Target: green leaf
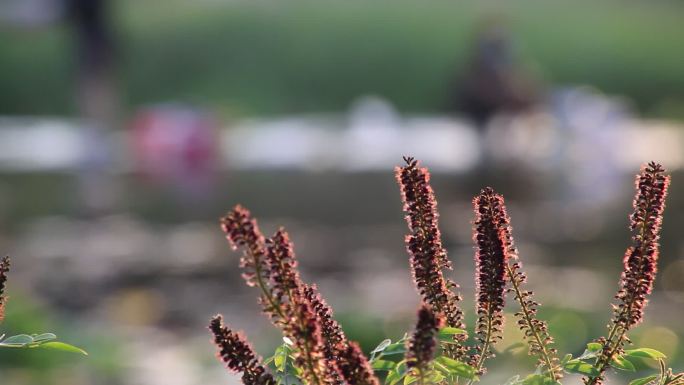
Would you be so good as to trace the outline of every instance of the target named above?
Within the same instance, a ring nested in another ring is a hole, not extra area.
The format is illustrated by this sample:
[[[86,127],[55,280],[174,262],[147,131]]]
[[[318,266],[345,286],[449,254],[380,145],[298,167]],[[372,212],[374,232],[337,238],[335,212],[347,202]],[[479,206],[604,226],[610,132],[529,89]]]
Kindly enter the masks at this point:
[[[578,359],[573,359],[564,364],[563,366],[566,371],[572,373],[581,374],[591,376],[596,376],[600,374],[598,370],[592,365],[588,363],[583,362]]]
[[[595,358],[599,356],[601,352],[602,351],[591,350],[588,348],[576,359],[582,360],[586,360]]]
[[[466,334],[468,333],[464,330],[459,328],[449,327],[445,327],[441,329],[440,329],[438,333],[439,338],[441,339],[445,337],[450,337],[456,335],[461,335]]]
[[[558,384],[557,382],[550,378],[546,376],[539,374],[534,374],[527,376],[521,383],[521,384],[526,385],[553,385]]]
[[[381,352],[382,357],[383,356],[399,354],[404,354],[406,351],[406,347],[404,343],[397,342],[389,345]]]
[[[433,361],[433,364],[434,368],[438,370],[448,376],[451,376],[451,370],[444,366],[444,365],[437,361]]]
[[[395,371],[403,377],[407,372],[408,370],[408,368],[406,364],[407,360],[403,360],[398,362],[394,370]]]
[[[468,379],[475,379],[476,372],[475,368],[462,362],[455,360],[445,356],[440,356],[435,360],[440,364],[447,368],[450,372],[451,375],[454,375]]]
[[[439,372],[437,371],[430,371],[426,376],[427,381],[428,383],[437,384],[441,383],[445,378],[446,377]]]
[[[34,343],[41,343],[56,339],[57,337],[55,334],[51,333],[41,333],[43,334],[33,335],[32,336]]]
[[[417,377],[410,374],[404,377],[403,385],[409,385],[418,380],[418,377]]]
[[[375,360],[372,364],[372,368],[375,370],[385,371],[389,371],[393,369],[396,365],[396,363],[392,361],[382,360]]]
[[[603,347],[600,343],[592,342],[591,342],[587,344],[587,350],[591,352],[598,352],[602,351]]]
[[[274,364],[277,369],[282,372],[286,371],[285,370],[285,365],[286,355],[281,354],[277,354],[274,358]]]
[[[385,380],[385,384],[388,385],[394,385],[402,379],[403,375],[404,374],[401,374],[396,371],[391,371],[387,376]]]
[[[36,348],[50,349],[82,354],[87,355],[89,354],[84,350],[75,346],[65,343],[61,342],[51,341],[52,342],[47,342],[36,346]]]
[[[649,376],[633,380],[628,384],[630,385],[645,385],[659,377],[656,375],[652,375],[650,376]]]
[[[387,348],[391,343],[391,340],[389,339],[385,339],[375,348],[369,353],[374,354],[381,352]]]
[[[572,355],[570,354],[566,354],[561,361],[561,365],[564,365],[571,360],[572,360]]]
[[[662,358],[666,358],[665,354],[657,350],[649,348],[637,348],[639,349],[627,350],[624,352],[624,356],[635,357],[648,358],[656,360]]]
[[[633,364],[622,356],[615,356],[611,361],[611,366],[617,369],[621,370],[630,371],[634,372],[636,369]]]
[[[450,327],[446,327],[439,330],[438,334],[438,338],[441,343],[452,344],[456,344],[458,343],[453,336],[468,334],[465,330],[457,328]]]
[[[24,346],[33,343],[34,341],[33,337],[29,335],[23,334],[18,335],[12,336],[7,338],[1,342],[2,345],[18,347]]]

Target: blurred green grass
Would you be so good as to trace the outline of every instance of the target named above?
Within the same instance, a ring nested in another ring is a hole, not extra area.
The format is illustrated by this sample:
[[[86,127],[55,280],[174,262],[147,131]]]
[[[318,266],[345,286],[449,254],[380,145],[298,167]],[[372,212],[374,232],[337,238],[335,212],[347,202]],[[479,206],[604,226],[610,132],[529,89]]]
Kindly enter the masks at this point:
[[[684,51],[681,44],[684,33],[684,3],[678,1],[632,2],[545,2],[537,0],[494,3],[432,1],[428,3],[399,0],[328,2],[297,0],[285,2],[228,2],[140,1],[128,0],[113,2],[117,28],[121,95],[128,109],[144,103],[179,100],[217,107],[232,115],[248,115],[343,110],[357,95],[376,94],[385,96],[406,112],[434,112],[441,109],[456,75],[466,62],[469,44],[479,21],[490,15],[504,15],[517,43],[523,60],[553,84],[589,83],[608,93],[628,95],[646,115],[681,118],[684,113]],[[73,114],[75,109],[70,93],[74,59],[68,25],[61,25],[28,32],[5,28],[0,40],[0,114]]]

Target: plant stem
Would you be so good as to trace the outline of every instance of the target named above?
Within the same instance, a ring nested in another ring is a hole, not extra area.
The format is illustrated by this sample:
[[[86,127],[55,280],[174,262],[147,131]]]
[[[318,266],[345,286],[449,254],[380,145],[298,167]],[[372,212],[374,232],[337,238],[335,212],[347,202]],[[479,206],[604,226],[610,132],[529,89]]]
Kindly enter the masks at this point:
[[[616,317],[607,339],[606,344],[608,347],[608,354],[602,354],[596,359],[595,368],[600,372],[596,377],[590,377],[586,385],[596,385],[602,375],[610,364],[610,362],[617,351],[627,332],[629,325],[622,325],[618,320],[628,317],[632,310],[635,298],[634,293],[632,292],[627,302],[627,306],[622,308],[620,312]],[[637,239],[642,240],[642,245],[644,244],[643,239],[646,236],[647,222],[646,218],[640,225]],[[652,202],[649,199],[647,207],[652,207]],[[619,332],[618,338],[613,341],[613,337]]]
[[[263,295],[281,318],[282,318],[282,322],[286,322],[287,318],[281,307],[277,303],[270,292],[266,283],[263,279],[262,272],[263,272],[259,258],[254,253],[250,253],[255,263],[255,272],[257,279],[258,286],[261,290]]]
[[[492,331],[492,317],[490,313],[487,318],[488,318],[487,327],[485,336],[485,340],[483,344],[482,349],[480,356],[476,365],[476,372],[479,372],[481,370],[485,360],[486,360],[488,351],[489,351],[491,343]],[[466,385],[470,385],[473,383],[474,379],[470,379]]]
[[[423,370],[420,366],[417,368],[418,374],[418,385],[425,385],[424,374]]]
[[[555,381],[559,380],[552,364],[552,361],[545,344],[541,337],[540,337],[536,327],[532,321],[533,318],[530,310],[524,301],[517,274],[516,275],[509,263],[506,265],[507,273],[511,279],[511,282],[522,311],[524,320],[529,328],[533,336],[540,348],[540,354],[542,359],[547,366],[552,380]]]
[[[264,296],[277,313],[281,318],[283,323],[287,323],[287,318],[282,308],[277,303],[268,289],[267,285],[263,278],[261,265],[257,256],[253,252],[251,255],[255,262],[255,271],[257,278],[257,282]],[[314,363],[309,348],[308,343],[305,343],[303,347],[303,353],[306,358],[306,363],[309,368],[313,382],[314,383],[308,385],[320,385],[321,383],[316,372]],[[306,326],[299,317],[296,318],[300,320],[298,327],[303,330]],[[288,296],[292,292],[288,290]],[[290,295],[290,300],[293,298]]]

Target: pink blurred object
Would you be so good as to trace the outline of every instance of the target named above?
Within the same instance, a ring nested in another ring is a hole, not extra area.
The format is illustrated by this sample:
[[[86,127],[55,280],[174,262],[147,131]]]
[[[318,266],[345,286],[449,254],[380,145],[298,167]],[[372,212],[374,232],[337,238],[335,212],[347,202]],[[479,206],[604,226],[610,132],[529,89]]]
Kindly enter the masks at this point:
[[[213,184],[217,163],[216,135],[219,125],[212,115],[203,110],[181,105],[162,105],[146,108],[135,115],[130,127],[135,160],[135,170],[154,183],[167,184],[183,192],[192,194],[206,192]]]

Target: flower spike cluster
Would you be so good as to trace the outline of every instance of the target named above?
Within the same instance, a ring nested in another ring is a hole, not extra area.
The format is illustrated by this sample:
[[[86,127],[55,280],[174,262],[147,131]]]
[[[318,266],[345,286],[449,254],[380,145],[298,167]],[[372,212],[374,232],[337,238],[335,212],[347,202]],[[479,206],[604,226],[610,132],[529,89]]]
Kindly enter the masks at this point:
[[[315,315],[320,329],[321,336],[323,340],[323,350],[326,361],[326,365],[335,383],[342,384],[346,378],[342,372],[338,365],[344,358],[341,353],[347,350],[349,343],[340,325],[333,317],[333,313],[332,309],[320,295],[317,290],[316,285],[309,285],[303,284],[302,289],[302,295],[306,303],[308,303]],[[354,357],[355,361],[368,363],[366,358],[362,353],[359,357]]]
[[[413,333],[407,343],[407,351],[405,355],[407,367],[418,369],[419,373],[424,373],[429,363],[433,360],[437,344],[437,334],[442,323],[440,317],[433,312],[428,306],[422,305],[418,312],[418,319]]]
[[[533,299],[533,291],[523,288],[527,281],[527,276],[522,270],[522,264],[519,259],[512,234],[510,222],[503,197],[490,189],[484,189],[481,195],[488,201],[490,212],[487,219],[491,220],[490,226],[497,229],[498,241],[503,248],[505,265],[505,274],[510,285],[507,291],[513,293],[515,299],[521,307],[515,314],[518,319],[517,324],[523,332],[529,348],[529,354],[534,355],[538,358],[538,364],[546,370],[551,378],[555,381],[563,377],[557,351],[553,346],[554,340],[549,333],[547,323],[537,317],[538,308],[540,304]]]
[[[485,369],[483,365],[486,358],[494,356],[492,347],[502,338],[502,330],[504,321],[503,308],[505,303],[506,279],[506,267],[508,263],[509,252],[506,235],[506,229],[501,229],[502,217],[503,197],[495,193],[493,189],[488,187],[482,190],[480,194],[474,198],[473,203],[476,218],[474,224],[474,231],[473,238],[476,245],[475,263],[476,267],[476,306],[478,317],[476,327],[476,352],[471,361],[480,374],[484,373]]]
[[[282,227],[271,238],[266,241],[267,245],[267,252],[266,259],[269,265],[270,277],[270,282],[272,286],[272,293],[276,302],[283,304],[284,308],[290,306],[296,299],[296,294],[303,285],[301,281],[297,267],[297,262],[294,254],[293,247],[288,234]]]
[[[413,278],[422,300],[415,329],[406,341],[404,361],[399,363],[368,360],[357,343],[348,340],[316,286],[307,284],[300,278],[293,246],[286,231],[282,228],[266,240],[248,210],[238,205],[221,220],[222,228],[233,249],[242,248],[241,264],[247,284],[261,289],[260,302],[264,311],[291,342],[296,376],[303,385],[380,385],[372,366],[384,370],[393,367],[388,382],[404,379],[405,383],[415,381],[416,385],[457,381],[466,375],[459,370],[468,370],[467,385],[480,380],[477,376],[486,373],[485,361],[494,355],[494,347],[503,337],[505,294],[512,293],[520,309],[514,314],[529,346],[529,354],[537,357],[537,374],[558,385],[565,371],[575,371],[567,360],[561,364],[546,322],[537,318],[539,303],[534,300],[532,291],[525,288],[527,280],[514,243],[510,221],[503,197],[488,187],[473,199],[474,212],[473,239],[475,246],[477,321],[475,327],[475,344],[471,349],[465,345],[466,335],[461,329],[465,328],[456,284],[444,275],[452,268],[442,243],[438,222],[437,204],[430,183],[430,173],[411,157],[404,157],[405,165],[395,169],[410,233],[405,237]],[[583,378],[585,385],[603,384],[604,373],[624,350],[628,331],[641,322],[656,276],[662,218],[670,178],[659,164],[649,162],[637,177],[633,212],[630,216],[632,244],[625,253],[621,278],[608,335],[597,340],[602,346],[590,376]],[[276,385],[281,381],[270,374],[245,340],[223,325],[222,316],[215,316],[209,326],[219,350],[219,357],[230,370],[242,373],[244,385]],[[0,322],[5,299],[3,292],[10,259],[0,260]],[[443,331],[454,336],[452,341],[442,342],[441,357],[435,361],[439,332],[443,324],[453,329]],[[681,376],[665,370],[661,359],[661,381],[681,383]],[[588,354],[574,361],[589,359]]]
[[[245,385],[276,385],[276,381],[271,374],[267,372],[260,359],[254,352],[252,348],[244,338],[223,325],[223,321],[221,316],[217,314],[211,321],[209,328],[214,336],[214,342],[219,349],[218,356],[226,365],[229,370],[238,373],[242,373],[242,380]]]
[[[338,382],[334,371],[337,369],[329,366],[325,356],[325,346],[317,316],[310,305],[304,301],[297,301],[293,309],[292,321],[286,326],[285,333],[292,339],[295,349],[294,353],[295,359],[295,365],[302,369],[302,376],[306,384],[313,385],[321,385],[334,384]]]
[[[358,349],[352,350],[339,324],[333,319],[332,310],[322,298],[314,285],[309,286],[301,280],[297,267],[297,262],[289,236],[285,230],[281,228],[270,238],[266,239],[259,230],[257,222],[246,209],[238,205],[221,220],[222,228],[233,248],[242,247],[244,251],[241,262],[247,284],[261,288],[260,302],[265,312],[272,320],[294,344],[295,365],[301,369],[303,378],[308,385],[342,385],[346,382],[351,385],[366,377],[362,385],[375,385],[368,378],[375,380],[367,359]],[[341,369],[351,364],[362,369],[355,370]],[[345,373],[354,377],[346,378]]]
[[[0,324],[4,319],[5,307],[7,299],[4,293],[6,285],[7,278],[7,274],[10,268],[10,258],[6,255],[0,262]]]
[[[269,285],[271,278],[271,266],[267,257],[266,239],[261,232],[256,221],[248,210],[238,205],[221,219],[221,227],[233,249],[243,248],[243,254],[240,260],[240,267],[244,270],[242,275],[249,287],[258,287],[261,291],[259,302],[265,312],[276,326],[280,326],[287,321],[286,311],[281,303],[276,300],[273,290]]]
[[[615,322],[623,323],[628,328],[639,324],[643,318],[643,314],[647,301],[647,296],[651,293],[657,270],[657,263],[659,252],[659,241],[662,224],[662,217],[665,205],[665,200],[670,182],[670,176],[664,174],[664,170],[661,165],[652,162],[646,166],[636,180],[637,194],[634,201],[634,211],[630,219],[630,228],[633,233],[633,245],[627,250],[623,262],[624,266],[619,291],[616,297],[620,303],[615,315]]]
[[[339,359],[337,362],[337,366],[340,373],[348,385],[379,385],[379,382],[377,378],[374,374],[370,364],[357,343],[353,342],[349,342],[344,349],[339,350]]]
[[[302,293],[305,299],[310,305],[317,317],[321,328],[321,333],[325,341],[325,348],[326,358],[330,360],[335,360],[337,355],[337,351],[346,349],[348,342],[342,329],[338,322],[333,317],[333,313],[332,309],[320,295],[317,290],[316,285],[304,285]]]
[[[428,304],[433,312],[443,315],[448,327],[465,328],[462,312],[458,304],[461,298],[451,289],[458,288],[456,284],[444,276],[443,270],[450,270],[451,266],[441,240],[441,236],[438,223],[437,203],[432,189],[429,183],[430,175],[427,169],[419,167],[418,162],[412,158],[405,157],[406,166],[396,168],[396,177],[400,187],[406,215],[406,219],[410,232],[406,238],[407,249],[411,257],[410,262],[414,281],[422,297],[424,303]],[[447,354],[453,358],[462,358],[466,353],[466,348],[461,344],[448,344],[445,348]],[[457,341],[462,342],[466,336],[460,335],[455,337]]]
[[[641,172],[636,178],[636,195],[633,203],[634,211],[630,217],[630,229],[632,233],[632,245],[627,249],[623,261],[623,271],[621,277],[619,290],[615,297],[619,302],[614,308],[612,320],[608,326],[609,330],[609,335],[598,340],[603,346],[603,350],[597,361],[596,366],[600,373],[597,377],[584,378],[585,383],[593,385],[602,383],[604,373],[614,356],[621,353],[624,344],[628,342],[627,331],[640,323],[643,319],[644,310],[653,287],[656,273],[659,250],[659,240],[666,197],[671,177],[667,175],[661,165],[652,162],[642,168]]]

